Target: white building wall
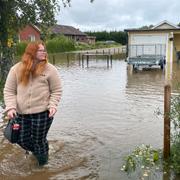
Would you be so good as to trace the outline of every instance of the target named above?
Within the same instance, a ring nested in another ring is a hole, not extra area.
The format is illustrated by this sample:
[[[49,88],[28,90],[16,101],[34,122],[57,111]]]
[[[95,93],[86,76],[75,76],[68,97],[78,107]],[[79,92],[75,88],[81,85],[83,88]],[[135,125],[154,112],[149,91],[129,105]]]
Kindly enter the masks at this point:
[[[130,34],[129,41],[129,57],[134,57],[140,55],[155,55],[153,54],[162,55],[166,55],[166,50],[168,35],[169,34],[165,33],[163,34]]]

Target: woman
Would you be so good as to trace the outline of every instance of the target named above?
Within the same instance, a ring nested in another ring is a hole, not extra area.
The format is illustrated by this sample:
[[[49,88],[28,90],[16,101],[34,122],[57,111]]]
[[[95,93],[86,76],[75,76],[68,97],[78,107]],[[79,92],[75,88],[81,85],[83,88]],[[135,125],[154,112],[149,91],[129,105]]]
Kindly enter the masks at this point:
[[[53,118],[57,110],[58,103],[60,100],[62,92],[61,89],[61,84],[58,71],[53,65],[49,64],[47,59],[47,55],[44,44],[41,42],[32,42],[26,47],[24,55],[22,56],[22,60],[11,68],[5,83],[4,92],[4,99],[6,107],[5,110],[9,119],[15,116],[18,118],[20,126],[20,135],[18,143],[21,147],[28,151],[30,151],[34,154],[38,161],[39,165],[45,165],[48,161],[48,154],[49,146],[48,148],[47,134],[53,120]]]

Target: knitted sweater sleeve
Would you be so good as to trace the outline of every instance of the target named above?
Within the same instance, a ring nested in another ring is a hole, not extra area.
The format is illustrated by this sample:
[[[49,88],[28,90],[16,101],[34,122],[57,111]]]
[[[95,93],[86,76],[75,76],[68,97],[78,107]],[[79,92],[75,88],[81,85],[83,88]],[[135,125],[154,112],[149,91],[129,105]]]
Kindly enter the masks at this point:
[[[16,99],[17,91],[17,81],[16,74],[13,68],[11,68],[8,74],[5,84],[3,93],[4,93],[5,109],[4,113],[5,112],[6,112],[11,109],[16,109],[17,105]]]
[[[49,78],[49,83],[50,97],[49,102],[48,109],[52,107],[56,108],[57,110],[57,107],[62,95],[62,85],[58,71],[54,66],[53,70],[53,74],[52,72]]]

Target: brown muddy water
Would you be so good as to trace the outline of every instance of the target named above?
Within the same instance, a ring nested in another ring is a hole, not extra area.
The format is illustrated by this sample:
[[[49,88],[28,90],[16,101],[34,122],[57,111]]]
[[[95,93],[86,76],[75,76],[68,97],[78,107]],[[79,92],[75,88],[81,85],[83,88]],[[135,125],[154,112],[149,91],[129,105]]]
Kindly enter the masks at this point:
[[[0,124],[1,128],[0,135],[1,146],[0,147],[0,180],[19,180],[23,179],[30,180],[134,180],[139,179],[139,174],[128,175],[121,170],[124,156],[128,155],[135,147],[142,144],[150,144],[155,148],[163,149],[163,117],[156,114],[157,110],[163,111],[163,89],[165,77],[165,72],[159,69],[154,69],[135,72],[130,71],[125,61],[115,59],[111,68],[107,68],[105,60],[94,60],[89,62],[89,68],[81,68],[78,61],[71,61],[68,67],[65,61],[57,61],[56,65],[59,70],[63,84],[63,96],[59,108],[49,132],[48,136],[50,147],[50,157],[48,165],[42,168],[37,167],[35,159],[32,155],[25,155],[25,152],[16,145],[11,145],[3,137],[2,130],[5,124],[2,120]],[[158,172],[144,179],[157,180],[180,179],[180,177],[171,177],[160,172]],[[174,63],[174,71],[180,78],[180,66]]]

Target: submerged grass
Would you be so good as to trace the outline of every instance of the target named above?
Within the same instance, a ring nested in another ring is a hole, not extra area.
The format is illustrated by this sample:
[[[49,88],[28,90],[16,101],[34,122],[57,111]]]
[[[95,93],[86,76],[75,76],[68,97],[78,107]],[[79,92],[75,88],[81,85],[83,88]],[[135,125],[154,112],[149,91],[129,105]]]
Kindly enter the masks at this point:
[[[126,172],[129,174],[134,172],[137,171],[140,177],[147,176],[148,176],[151,174],[155,174],[155,170],[156,171],[162,168],[162,151],[160,150],[153,149],[153,147],[149,145],[145,145],[143,144],[135,148],[131,154],[125,157],[125,163],[122,167],[121,170]]]

